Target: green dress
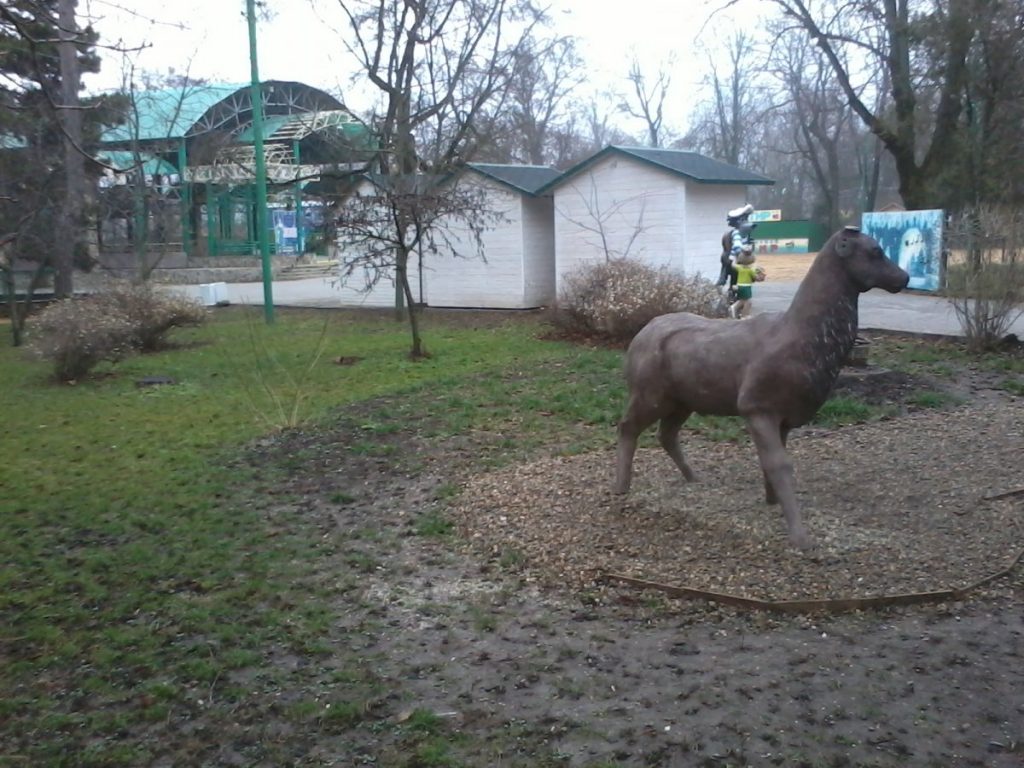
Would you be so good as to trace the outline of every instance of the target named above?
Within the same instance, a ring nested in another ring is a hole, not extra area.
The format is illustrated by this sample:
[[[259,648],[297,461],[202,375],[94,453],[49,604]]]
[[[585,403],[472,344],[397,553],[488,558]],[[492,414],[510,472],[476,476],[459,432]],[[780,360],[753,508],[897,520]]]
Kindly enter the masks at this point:
[[[735,268],[737,278],[736,283],[737,298],[748,300],[752,298],[752,290],[756,277],[756,267],[752,265],[737,265]]]

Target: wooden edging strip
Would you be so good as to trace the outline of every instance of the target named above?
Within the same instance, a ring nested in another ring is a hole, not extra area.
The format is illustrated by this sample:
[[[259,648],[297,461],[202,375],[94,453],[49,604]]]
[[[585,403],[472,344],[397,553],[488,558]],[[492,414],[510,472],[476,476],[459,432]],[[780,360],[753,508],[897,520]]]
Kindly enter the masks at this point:
[[[604,579],[642,589],[654,589],[675,597],[692,598],[748,609],[780,613],[806,613],[817,612],[840,613],[858,610],[961,599],[970,592],[992,581],[1007,575],[1019,564],[1024,555],[1024,549],[1021,549],[1006,568],[985,577],[965,587],[926,592],[906,593],[865,597],[771,601],[683,586],[671,585],[608,572],[601,574]]]
[[[999,500],[1024,495],[1024,487],[1007,490],[1002,492],[995,492],[987,494],[982,497],[982,501],[988,501]]]

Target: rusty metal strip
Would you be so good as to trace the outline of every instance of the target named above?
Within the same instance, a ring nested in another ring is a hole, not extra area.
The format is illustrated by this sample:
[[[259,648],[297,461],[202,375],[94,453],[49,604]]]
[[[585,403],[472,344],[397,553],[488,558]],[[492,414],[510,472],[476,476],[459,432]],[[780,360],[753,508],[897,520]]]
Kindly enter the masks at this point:
[[[809,613],[816,612],[839,613],[875,608],[910,605],[961,599],[969,593],[990,582],[1007,575],[1024,559],[1024,549],[1021,549],[1007,567],[962,588],[952,588],[929,592],[905,593],[864,597],[771,601],[683,586],[671,585],[608,572],[600,574],[603,579],[643,589],[653,589],[676,597],[691,598],[749,609],[780,613]]]
[[[1024,487],[998,492],[990,493],[982,496],[982,501],[988,501],[999,500],[1024,495]]]
[[[995,580],[1006,576],[1010,574],[1024,558],[1024,548],[1022,548],[1004,569],[989,575],[965,587],[956,590],[958,594],[962,596],[983,586]]]

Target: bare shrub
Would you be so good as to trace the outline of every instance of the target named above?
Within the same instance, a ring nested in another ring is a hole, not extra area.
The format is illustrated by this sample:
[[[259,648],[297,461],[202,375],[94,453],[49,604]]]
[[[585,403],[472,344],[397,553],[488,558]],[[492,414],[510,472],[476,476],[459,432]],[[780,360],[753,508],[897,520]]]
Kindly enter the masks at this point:
[[[685,311],[710,317],[723,316],[721,293],[713,283],[700,275],[686,276],[663,267],[653,267],[634,259],[620,258],[584,266],[566,277],[554,317],[556,325],[571,332],[602,336],[614,340],[628,341],[653,318],[666,313]]]
[[[37,356],[53,362],[57,380],[68,381],[79,379],[102,361],[114,362],[134,351],[152,351],[167,345],[166,335],[173,328],[204,323],[207,317],[207,311],[195,301],[183,296],[163,292],[149,285],[115,282],[89,297],[69,299],[52,304],[34,318],[30,330],[30,348]]]
[[[979,206],[966,210],[951,219],[947,231],[947,248],[963,257],[947,267],[945,293],[954,310],[970,348],[979,350],[993,347],[1005,336],[1011,326],[1024,312],[1024,216],[1018,211],[1000,206]]]
[[[167,334],[172,328],[200,325],[206,321],[208,313],[197,301],[181,295],[163,291],[147,283],[137,284],[119,280],[93,296],[102,311],[106,308],[124,314],[132,324],[132,346],[140,351],[147,352],[161,349],[167,345]]]
[[[113,307],[99,312],[97,302],[91,299],[66,299],[50,305],[32,319],[29,334],[29,349],[38,356],[53,363],[55,377],[62,382],[80,379],[102,361],[116,362],[132,351],[133,326],[129,316]]]

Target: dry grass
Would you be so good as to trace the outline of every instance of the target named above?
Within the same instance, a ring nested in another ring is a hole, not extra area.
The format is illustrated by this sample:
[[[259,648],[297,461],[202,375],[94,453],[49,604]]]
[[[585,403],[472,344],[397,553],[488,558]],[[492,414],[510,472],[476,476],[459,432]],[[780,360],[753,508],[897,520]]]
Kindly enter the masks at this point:
[[[766,270],[766,280],[770,282],[798,282],[802,280],[817,254],[812,252],[807,254],[792,254],[758,255],[757,264]]]

